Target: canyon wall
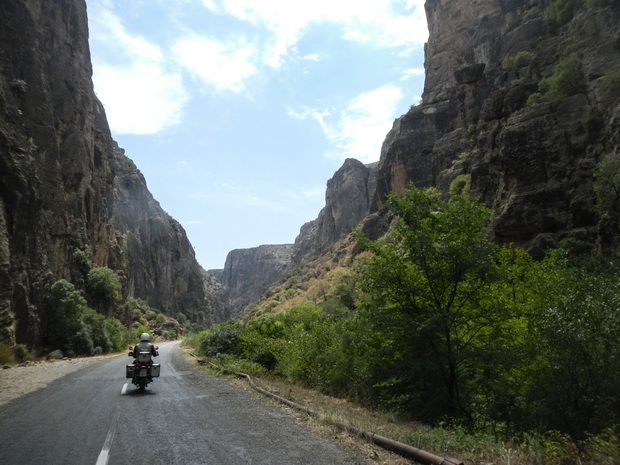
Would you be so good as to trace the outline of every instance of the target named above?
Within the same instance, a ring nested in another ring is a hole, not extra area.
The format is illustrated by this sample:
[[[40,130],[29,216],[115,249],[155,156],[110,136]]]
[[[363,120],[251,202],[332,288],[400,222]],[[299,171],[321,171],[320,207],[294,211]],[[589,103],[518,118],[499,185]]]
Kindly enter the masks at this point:
[[[40,319],[45,310],[45,297],[52,283],[60,279],[71,280],[77,273],[76,252],[91,251],[94,266],[107,266],[122,276],[124,297],[138,297],[171,316],[181,312],[196,322],[209,322],[210,316],[205,310],[205,282],[191,246],[181,225],[167,214],[149,192],[142,174],[111,137],[103,107],[93,91],[85,0],[13,0],[0,2],[0,340],[36,346],[40,339]]]

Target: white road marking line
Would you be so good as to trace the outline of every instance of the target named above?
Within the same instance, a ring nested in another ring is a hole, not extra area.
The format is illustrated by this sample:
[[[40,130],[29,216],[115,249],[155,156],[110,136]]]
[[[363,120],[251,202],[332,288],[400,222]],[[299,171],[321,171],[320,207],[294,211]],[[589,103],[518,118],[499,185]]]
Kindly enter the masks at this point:
[[[112,425],[106,437],[103,448],[100,453],[98,457],[97,461],[95,465],[107,465],[109,457],[109,453],[113,440],[115,433],[114,425]]]
[[[129,382],[126,382],[123,386],[122,390],[121,391],[121,395],[125,395],[126,391],[127,391]]]

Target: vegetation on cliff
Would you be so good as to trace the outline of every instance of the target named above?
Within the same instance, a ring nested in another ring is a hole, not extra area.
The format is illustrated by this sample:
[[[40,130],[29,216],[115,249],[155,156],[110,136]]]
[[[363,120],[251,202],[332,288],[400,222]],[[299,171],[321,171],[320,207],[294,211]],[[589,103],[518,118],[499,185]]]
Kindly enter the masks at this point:
[[[74,250],[73,257],[76,271],[71,282],[65,278],[55,282],[44,292],[43,315],[39,324],[42,337],[39,352],[59,350],[66,356],[88,356],[123,351],[130,344],[134,343],[142,332],[148,332],[159,339],[173,340],[183,335],[189,323],[182,313],[177,315],[178,320],[165,315],[158,310],[151,307],[140,299],[132,298],[122,299],[122,277],[110,268],[93,266],[90,248]],[[21,343],[12,348],[5,344],[0,344],[0,362],[5,363],[13,361],[21,362],[32,358],[37,355]]]
[[[445,201],[438,193],[411,188],[398,195],[391,194],[389,204],[396,219],[389,233],[377,242],[356,234],[358,256],[351,268],[321,265],[312,284],[295,288],[294,277],[263,303],[248,309],[254,315],[245,322],[228,322],[193,337],[203,354],[248,371],[274,374],[333,395],[354,399],[362,404],[398,412],[405,417],[436,424],[442,422],[492,434],[501,439],[530,440],[533,432],[565,441],[587,441],[592,434],[612,437],[620,407],[620,382],[615,374],[620,368],[620,343],[614,335],[620,331],[620,270],[613,259],[600,260],[567,252],[580,250],[575,240],[538,262],[518,248],[493,244],[484,233],[492,213],[486,207],[457,195]]]

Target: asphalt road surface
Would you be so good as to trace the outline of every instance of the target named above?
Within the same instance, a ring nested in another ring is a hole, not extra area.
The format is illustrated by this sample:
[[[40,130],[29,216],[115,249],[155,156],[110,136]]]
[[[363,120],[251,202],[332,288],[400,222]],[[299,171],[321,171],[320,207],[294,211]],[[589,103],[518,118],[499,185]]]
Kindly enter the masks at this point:
[[[47,388],[32,392],[0,407],[0,464],[5,465],[68,465],[177,464],[181,465],[203,464],[216,465],[261,464],[280,465],[325,464],[361,465],[367,462],[335,443],[295,423],[294,419],[277,409],[261,402],[244,390],[223,380],[195,370],[184,360],[176,343],[160,344],[161,377],[155,379],[142,394],[125,379],[125,365],[133,359],[125,356],[108,359],[54,381]]]

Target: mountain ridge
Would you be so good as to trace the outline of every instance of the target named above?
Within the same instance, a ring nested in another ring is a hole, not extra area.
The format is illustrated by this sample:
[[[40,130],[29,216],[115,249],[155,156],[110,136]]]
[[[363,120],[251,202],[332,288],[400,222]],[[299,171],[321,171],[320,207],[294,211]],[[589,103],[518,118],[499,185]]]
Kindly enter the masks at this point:
[[[620,211],[613,207],[600,214],[601,175],[596,172],[608,157],[620,157],[620,28],[620,4],[609,1],[568,2],[560,0],[520,1],[479,0],[473,5],[467,0],[427,0],[425,5],[429,28],[429,39],[425,47],[425,83],[421,102],[395,121],[382,146],[379,162],[374,168],[372,189],[367,214],[335,235],[328,204],[337,183],[336,175],[328,182],[325,207],[316,219],[303,226],[295,243],[298,248],[295,265],[299,265],[305,256],[315,256],[326,251],[352,227],[359,225],[367,236],[376,239],[386,232],[389,224],[385,202],[388,193],[399,191],[411,183],[421,187],[433,187],[448,195],[456,186],[493,209],[495,214],[490,231],[496,242],[520,245],[537,258],[566,239],[594,253],[616,254]],[[365,181],[361,181],[349,189],[362,189]],[[286,277],[272,276],[274,285]],[[610,202],[617,207],[620,201],[617,196]]]

